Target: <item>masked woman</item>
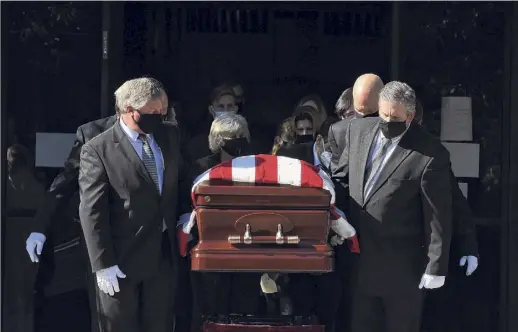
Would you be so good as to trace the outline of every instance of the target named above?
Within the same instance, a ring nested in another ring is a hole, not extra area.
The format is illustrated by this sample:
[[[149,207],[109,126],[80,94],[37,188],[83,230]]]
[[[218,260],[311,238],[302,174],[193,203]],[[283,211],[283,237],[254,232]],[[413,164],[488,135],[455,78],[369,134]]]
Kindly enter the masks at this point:
[[[314,128],[319,128],[328,116],[326,108],[322,99],[319,95],[313,94],[309,94],[311,95],[307,95],[300,99],[296,106],[294,111],[293,116],[296,116],[304,112],[308,111],[301,108],[305,107],[310,107],[314,110],[311,113],[313,118],[313,122]]]
[[[210,317],[227,316],[231,314],[258,314],[260,299],[260,274],[250,273],[203,273],[192,271],[191,276],[193,295],[193,318],[191,331],[199,331],[205,319]],[[193,168],[194,177],[223,162],[228,161],[240,156],[248,154],[248,148],[250,137],[248,126],[244,117],[233,112],[216,117],[211,126],[210,133],[208,138],[211,155],[197,160]],[[196,233],[193,229],[195,239],[192,243],[196,242]]]

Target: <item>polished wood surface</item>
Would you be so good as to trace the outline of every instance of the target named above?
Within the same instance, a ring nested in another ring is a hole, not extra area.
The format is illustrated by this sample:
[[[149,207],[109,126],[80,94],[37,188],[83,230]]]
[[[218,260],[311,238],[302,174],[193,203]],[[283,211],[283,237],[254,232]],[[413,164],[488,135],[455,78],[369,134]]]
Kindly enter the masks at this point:
[[[308,272],[329,272],[333,270],[333,252],[326,243],[329,230],[329,213],[330,197],[328,192],[317,188],[301,188],[282,186],[235,185],[222,183],[206,182],[195,191],[197,206],[196,212],[198,221],[199,243],[191,252],[192,270],[197,271],[244,272],[283,272],[287,273]],[[295,242],[291,244],[284,244],[289,241]]]
[[[210,322],[205,324],[203,328],[203,332],[246,332],[250,331],[271,332],[324,332],[326,328],[322,325],[313,325],[291,326],[283,326],[261,325],[230,324],[212,323]]]

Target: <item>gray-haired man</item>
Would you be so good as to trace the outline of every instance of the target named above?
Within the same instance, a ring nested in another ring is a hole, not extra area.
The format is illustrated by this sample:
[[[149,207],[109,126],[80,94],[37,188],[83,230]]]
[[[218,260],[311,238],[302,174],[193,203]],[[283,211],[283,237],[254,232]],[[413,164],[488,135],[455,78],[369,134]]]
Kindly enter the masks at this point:
[[[440,288],[444,283],[448,265],[448,257],[451,235],[451,211],[450,162],[448,152],[437,139],[428,134],[419,126],[412,123],[416,102],[414,90],[402,82],[390,82],[381,90],[379,102],[379,119],[352,119],[347,133],[345,149],[340,161],[345,165],[348,175],[350,205],[348,217],[358,231],[361,249],[352,320],[353,332],[419,332],[420,322],[425,288]]]
[[[178,143],[177,127],[163,125],[163,118],[167,111],[167,96],[160,82],[149,78],[139,78],[125,82],[115,93],[116,104],[120,119],[111,128],[86,143],[81,150],[79,173],[80,202],[79,214],[93,271],[96,275],[99,292],[99,307],[102,330],[112,332],[165,332],[171,330],[173,290],[179,264],[178,248],[175,235],[177,212],[179,170],[182,164]]]

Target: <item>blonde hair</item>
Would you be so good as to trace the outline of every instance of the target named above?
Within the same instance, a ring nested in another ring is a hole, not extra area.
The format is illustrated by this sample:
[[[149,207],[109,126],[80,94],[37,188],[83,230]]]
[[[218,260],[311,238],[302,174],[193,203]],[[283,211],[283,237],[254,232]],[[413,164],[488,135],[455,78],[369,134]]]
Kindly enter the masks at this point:
[[[289,146],[293,144],[296,138],[296,133],[294,120],[293,116],[282,121],[278,129],[277,134],[275,138],[271,153],[272,155],[276,155],[276,154],[281,147]]]
[[[250,135],[247,122],[244,117],[238,114],[228,112],[215,118],[211,126],[208,139],[211,152],[215,153],[219,153],[224,140],[239,137],[245,137],[250,143]]]

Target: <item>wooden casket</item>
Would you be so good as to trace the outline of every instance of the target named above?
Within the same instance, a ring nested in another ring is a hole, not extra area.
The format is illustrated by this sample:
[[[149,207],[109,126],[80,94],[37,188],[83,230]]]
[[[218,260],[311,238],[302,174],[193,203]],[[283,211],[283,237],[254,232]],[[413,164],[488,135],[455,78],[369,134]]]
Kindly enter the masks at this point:
[[[327,244],[327,239],[330,226],[329,213],[331,196],[327,190],[316,188],[307,188],[277,185],[242,184],[220,181],[206,181],[197,186],[194,193],[199,240],[198,244],[191,252],[192,270],[211,272],[250,272],[319,273],[333,271],[333,252]]]

